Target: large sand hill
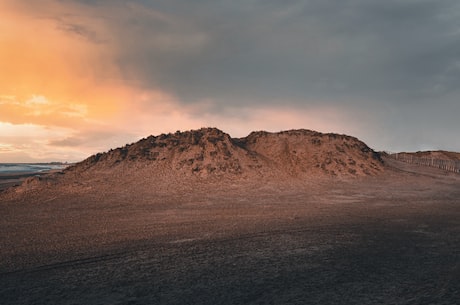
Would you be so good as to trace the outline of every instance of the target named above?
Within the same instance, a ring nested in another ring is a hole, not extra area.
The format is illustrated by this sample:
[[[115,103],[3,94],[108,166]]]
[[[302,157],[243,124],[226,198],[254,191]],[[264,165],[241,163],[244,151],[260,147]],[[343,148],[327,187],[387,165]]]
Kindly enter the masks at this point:
[[[220,184],[243,182],[247,184],[260,183],[267,184],[316,182],[333,177],[343,179],[377,175],[383,171],[383,164],[380,156],[365,144],[354,137],[335,134],[324,134],[307,130],[292,130],[278,133],[254,132],[244,138],[232,138],[227,134],[215,128],[203,128],[199,130],[148,137],[137,142],[103,153],[96,154],[79,163],[53,175],[30,178],[21,187],[8,191],[12,197],[19,197],[21,192],[27,198],[53,192],[60,194],[64,192],[88,194],[93,192],[98,195],[105,190],[109,193],[149,194],[173,191],[182,188],[193,188],[196,184],[209,183],[211,188]]]
[[[234,139],[217,129],[203,129],[198,131],[150,137],[128,146],[93,156],[61,173],[29,180],[24,185],[0,194],[0,299],[3,304],[457,304],[460,296],[460,175],[436,169],[420,167],[380,157],[363,143],[352,137],[301,130],[276,133],[259,132],[242,139]]]

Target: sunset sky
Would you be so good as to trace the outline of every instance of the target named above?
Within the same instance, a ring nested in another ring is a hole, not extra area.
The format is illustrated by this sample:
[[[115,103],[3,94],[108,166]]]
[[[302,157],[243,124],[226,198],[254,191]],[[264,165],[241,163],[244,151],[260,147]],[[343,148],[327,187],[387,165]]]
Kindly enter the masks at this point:
[[[79,161],[94,153],[131,143],[149,135],[210,126],[219,128],[237,138],[256,130],[277,131],[298,128],[349,134],[357,137],[376,150],[409,151],[436,149],[460,151],[460,2],[456,0],[312,0],[308,1],[238,0],[153,0],[149,1],[85,0],[0,0],[0,162]]]

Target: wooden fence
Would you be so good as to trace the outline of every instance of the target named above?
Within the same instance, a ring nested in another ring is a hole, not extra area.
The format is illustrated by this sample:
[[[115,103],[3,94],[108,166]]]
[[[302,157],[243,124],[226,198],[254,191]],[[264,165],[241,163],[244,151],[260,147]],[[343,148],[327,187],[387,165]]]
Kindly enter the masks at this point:
[[[386,156],[390,157],[390,158],[412,164],[423,166],[433,167],[453,172],[460,173],[460,161],[456,160],[451,160],[439,159],[427,157],[418,157],[410,154],[402,153],[386,153]]]

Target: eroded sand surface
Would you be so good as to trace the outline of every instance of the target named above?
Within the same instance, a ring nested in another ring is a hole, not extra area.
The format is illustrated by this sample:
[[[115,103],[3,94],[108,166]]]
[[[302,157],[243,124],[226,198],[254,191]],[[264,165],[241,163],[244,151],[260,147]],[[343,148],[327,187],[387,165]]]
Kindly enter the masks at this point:
[[[0,299],[2,304],[457,304],[460,299],[460,175],[431,168],[419,168],[387,159],[385,172],[377,176],[345,179],[323,179],[319,181],[275,183],[236,181],[171,186],[170,191],[142,193],[132,185],[94,189],[96,182],[87,181],[67,192],[44,192],[15,199],[4,195],[0,206]]]

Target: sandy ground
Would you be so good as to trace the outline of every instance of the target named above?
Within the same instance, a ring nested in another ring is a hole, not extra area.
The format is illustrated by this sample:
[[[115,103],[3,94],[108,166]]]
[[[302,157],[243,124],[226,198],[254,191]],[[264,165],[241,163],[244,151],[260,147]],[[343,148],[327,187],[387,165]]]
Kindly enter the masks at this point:
[[[111,193],[90,191],[76,194],[49,194],[26,200],[2,200],[0,208],[0,299],[2,304],[457,304],[460,299],[460,176],[431,168],[419,168],[387,159],[388,169],[378,177],[299,183],[269,184],[226,183],[219,185],[196,185],[192,188],[179,188],[173,193],[139,194],[115,190]]]

